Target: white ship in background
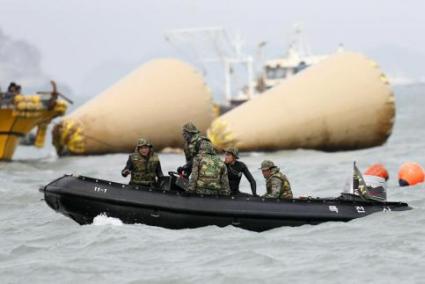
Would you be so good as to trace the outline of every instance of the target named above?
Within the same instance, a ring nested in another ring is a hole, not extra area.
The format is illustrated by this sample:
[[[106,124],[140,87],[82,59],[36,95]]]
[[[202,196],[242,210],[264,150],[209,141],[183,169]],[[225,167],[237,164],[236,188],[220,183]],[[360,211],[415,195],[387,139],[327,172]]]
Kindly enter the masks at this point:
[[[200,66],[206,76],[208,75],[210,67],[206,66],[216,63],[222,65],[224,75],[221,90],[224,94],[225,104],[224,108],[232,108],[243,103],[257,95],[269,89],[274,87],[283,81],[326,58],[329,55],[313,55],[304,39],[302,30],[300,26],[296,25],[291,39],[289,42],[287,50],[282,57],[265,60],[263,60],[263,49],[267,43],[263,41],[257,45],[256,56],[245,54],[242,50],[243,42],[240,36],[231,37],[227,31],[221,27],[182,29],[169,31],[165,33],[165,39],[185,56],[196,60],[195,64]],[[341,46],[337,50],[339,51],[343,50]]]

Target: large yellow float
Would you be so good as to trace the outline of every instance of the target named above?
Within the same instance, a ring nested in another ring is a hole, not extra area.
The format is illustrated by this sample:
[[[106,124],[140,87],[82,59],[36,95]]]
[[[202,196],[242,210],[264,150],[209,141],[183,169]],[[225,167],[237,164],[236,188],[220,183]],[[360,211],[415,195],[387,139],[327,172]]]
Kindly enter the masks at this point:
[[[305,148],[331,151],[357,149],[377,146],[383,144],[391,133],[395,117],[395,106],[393,93],[385,76],[378,67],[376,63],[357,53],[345,52],[335,54],[242,105],[226,113],[214,121],[208,131],[208,136],[217,148],[224,148],[231,145],[236,146],[243,151],[292,149]]]
[[[201,74],[191,66],[179,60],[173,59],[158,59],[147,63],[134,71],[63,119],[53,130],[53,143],[59,155],[81,155],[126,152],[133,151],[138,138],[144,137],[152,141],[156,149],[162,149],[168,147],[181,147],[183,143],[181,132],[181,128],[184,123],[191,121],[195,123],[201,131],[205,132],[214,118],[212,96]]]

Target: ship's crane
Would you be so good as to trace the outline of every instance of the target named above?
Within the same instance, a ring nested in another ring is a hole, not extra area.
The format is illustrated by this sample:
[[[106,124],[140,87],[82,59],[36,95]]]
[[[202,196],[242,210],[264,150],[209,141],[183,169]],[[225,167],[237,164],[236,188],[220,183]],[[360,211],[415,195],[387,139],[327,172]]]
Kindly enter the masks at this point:
[[[225,87],[223,91],[227,104],[232,101],[233,86],[239,74],[235,74],[235,69],[241,66],[245,69],[247,78],[244,80],[246,87],[246,99],[251,99],[254,93],[253,78],[253,57],[242,52],[243,44],[243,39],[239,36],[231,36],[223,27],[205,27],[203,28],[195,28],[171,30],[164,33],[165,39],[181,53],[186,57],[196,62],[202,69],[205,75],[208,75],[206,64],[217,63],[221,64],[224,71],[224,83],[220,84]],[[237,90],[242,86],[235,86]]]
[[[216,83],[219,76],[210,72],[213,68],[205,65],[212,63],[219,63],[224,71],[224,77],[219,83],[219,90],[223,92],[228,105],[235,106],[252,98],[255,93],[261,93],[271,88],[308,67],[319,62],[327,56],[313,55],[309,46],[305,40],[301,24],[295,24],[292,29],[291,35],[286,36],[289,40],[286,53],[279,57],[265,61],[262,52],[267,42],[263,41],[256,46],[256,55],[254,61],[252,56],[248,55],[243,52],[244,43],[240,35],[231,36],[223,27],[216,27],[194,28],[173,30],[165,32],[165,39],[187,58],[199,66],[211,83]],[[242,81],[238,80],[243,77]]]

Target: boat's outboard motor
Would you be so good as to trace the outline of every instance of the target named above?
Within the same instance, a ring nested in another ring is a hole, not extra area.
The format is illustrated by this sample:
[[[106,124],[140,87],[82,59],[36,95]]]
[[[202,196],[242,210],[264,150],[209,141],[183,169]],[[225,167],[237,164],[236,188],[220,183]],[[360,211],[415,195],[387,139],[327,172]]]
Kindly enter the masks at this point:
[[[387,184],[384,178],[378,177],[379,176],[374,176],[364,175],[363,177],[365,181],[367,188],[368,195],[370,195],[374,200],[385,201],[386,201],[387,197],[386,188],[387,188]]]
[[[386,201],[386,188],[385,179],[379,177],[371,176],[364,177],[360,172],[355,163],[354,162],[353,181],[353,192],[361,197],[366,200],[378,201],[382,202]]]

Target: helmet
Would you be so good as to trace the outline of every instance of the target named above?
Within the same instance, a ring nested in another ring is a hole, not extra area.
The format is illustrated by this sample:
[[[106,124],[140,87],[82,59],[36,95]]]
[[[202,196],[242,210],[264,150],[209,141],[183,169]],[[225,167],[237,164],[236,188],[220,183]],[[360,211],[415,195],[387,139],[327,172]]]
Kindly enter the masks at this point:
[[[274,163],[272,161],[268,160],[264,160],[261,164],[261,168],[259,169],[264,170],[265,170],[269,169],[274,168],[276,167]]]
[[[189,133],[196,134],[200,132],[197,128],[192,122],[189,122],[183,125],[183,131],[185,131]]]
[[[137,147],[139,147],[145,146],[152,147],[152,145],[149,140],[143,138],[140,138],[139,140],[138,138]]]
[[[233,155],[236,159],[239,159],[238,152],[238,148],[234,147],[229,147],[224,150],[225,153],[229,153]]]

